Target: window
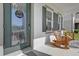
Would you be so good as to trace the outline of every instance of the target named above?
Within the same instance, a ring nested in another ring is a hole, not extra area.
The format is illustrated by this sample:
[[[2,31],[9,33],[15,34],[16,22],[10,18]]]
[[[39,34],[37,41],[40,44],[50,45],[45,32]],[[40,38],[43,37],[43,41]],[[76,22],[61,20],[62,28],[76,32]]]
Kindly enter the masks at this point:
[[[42,31],[45,32],[46,32],[46,9],[43,5],[42,10]]]
[[[63,18],[61,14],[55,12],[51,9],[47,7],[44,7],[43,5],[42,10],[42,28],[43,32],[55,30],[61,30],[63,26]]]
[[[52,16],[52,12],[47,10],[46,13],[46,31],[51,31],[51,26]]]
[[[50,31],[51,31],[53,26],[52,27],[53,23],[53,11],[50,9],[43,6],[42,9],[42,30],[43,32]]]
[[[53,15],[53,30],[59,30],[59,23],[58,18],[58,14],[54,12]]]

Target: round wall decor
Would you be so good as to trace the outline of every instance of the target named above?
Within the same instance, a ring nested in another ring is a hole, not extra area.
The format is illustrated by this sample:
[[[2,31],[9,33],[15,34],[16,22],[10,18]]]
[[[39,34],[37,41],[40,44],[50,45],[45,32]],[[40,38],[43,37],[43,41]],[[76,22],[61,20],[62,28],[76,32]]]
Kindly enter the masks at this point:
[[[24,14],[23,15],[23,11],[19,10],[17,10],[16,9],[15,14],[18,18],[23,18]]]

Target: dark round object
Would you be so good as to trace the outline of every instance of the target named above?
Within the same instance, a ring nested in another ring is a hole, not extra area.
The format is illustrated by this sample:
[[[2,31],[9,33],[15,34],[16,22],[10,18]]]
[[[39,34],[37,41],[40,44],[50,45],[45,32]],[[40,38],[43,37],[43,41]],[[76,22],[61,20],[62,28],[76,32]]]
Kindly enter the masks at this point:
[[[17,10],[16,9],[15,14],[18,18],[22,18],[24,15],[22,11],[21,10]]]

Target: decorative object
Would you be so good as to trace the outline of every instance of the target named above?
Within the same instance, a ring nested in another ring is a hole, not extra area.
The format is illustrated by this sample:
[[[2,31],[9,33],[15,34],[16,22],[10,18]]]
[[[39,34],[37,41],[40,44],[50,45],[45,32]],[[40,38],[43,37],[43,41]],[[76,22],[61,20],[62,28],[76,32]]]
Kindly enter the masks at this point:
[[[18,18],[23,18],[24,16],[23,12],[21,10],[17,10],[16,9],[15,14]]]
[[[60,32],[56,31],[55,30],[54,34],[56,38],[54,41],[53,39],[51,43],[55,46],[61,48],[68,49],[69,47],[68,48],[69,44],[69,43],[71,40],[72,39],[71,36],[67,35],[67,34],[63,36],[60,35]]]

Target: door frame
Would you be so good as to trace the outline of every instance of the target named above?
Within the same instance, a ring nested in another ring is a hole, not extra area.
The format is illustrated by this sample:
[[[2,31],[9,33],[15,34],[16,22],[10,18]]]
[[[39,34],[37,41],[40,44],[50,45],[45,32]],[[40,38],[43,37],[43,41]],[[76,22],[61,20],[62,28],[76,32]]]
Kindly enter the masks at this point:
[[[15,46],[15,47],[13,47],[11,45],[9,46],[10,48],[7,48],[5,47],[5,40],[7,36],[5,34],[7,34],[7,33],[5,33],[6,32],[6,23],[5,23],[6,21],[5,20],[8,19],[7,16],[9,17],[9,19],[11,19],[11,4],[10,3],[5,3],[3,4],[3,12],[5,13],[3,15],[4,17],[3,27],[4,27],[4,37],[3,37],[3,50],[4,50],[4,53],[3,54],[5,55],[9,53],[15,52],[13,52],[18,50],[22,50],[20,49],[20,46]],[[28,23],[29,25],[27,25],[27,28],[29,28],[30,27],[30,32],[29,29],[27,29],[28,30],[27,33],[29,38],[30,38],[30,46],[26,49],[31,48],[32,49],[33,47],[31,46],[33,41],[31,40],[31,4],[28,3],[26,3],[27,4],[27,7],[26,8],[29,8],[26,10],[27,14],[26,15],[28,16],[26,18],[29,19]],[[10,9],[5,11],[7,5],[8,6],[7,10],[9,8]],[[11,41],[11,35],[9,36],[10,41]],[[9,34],[11,34],[11,27],[10,27],[10,33]],[[12,51],[12,49],[16,49],[14,51]],[[5,15],[9,13],[9,15]],[[10,24],[11,24],[11,21],[10,21]],[[7,52],[5,52],[6,50]],[[5,14],[6,11],[6,14]],[[8,4],[6,5],[6,4]],[[7,12],[7,11],[9,11]],[[11,44],[11,42],[10,43]],[[11,26],[11,25],[10,25]],[[6,48],[6,49],[5,48]],[[10,51],[11,50],[11,51]]]

